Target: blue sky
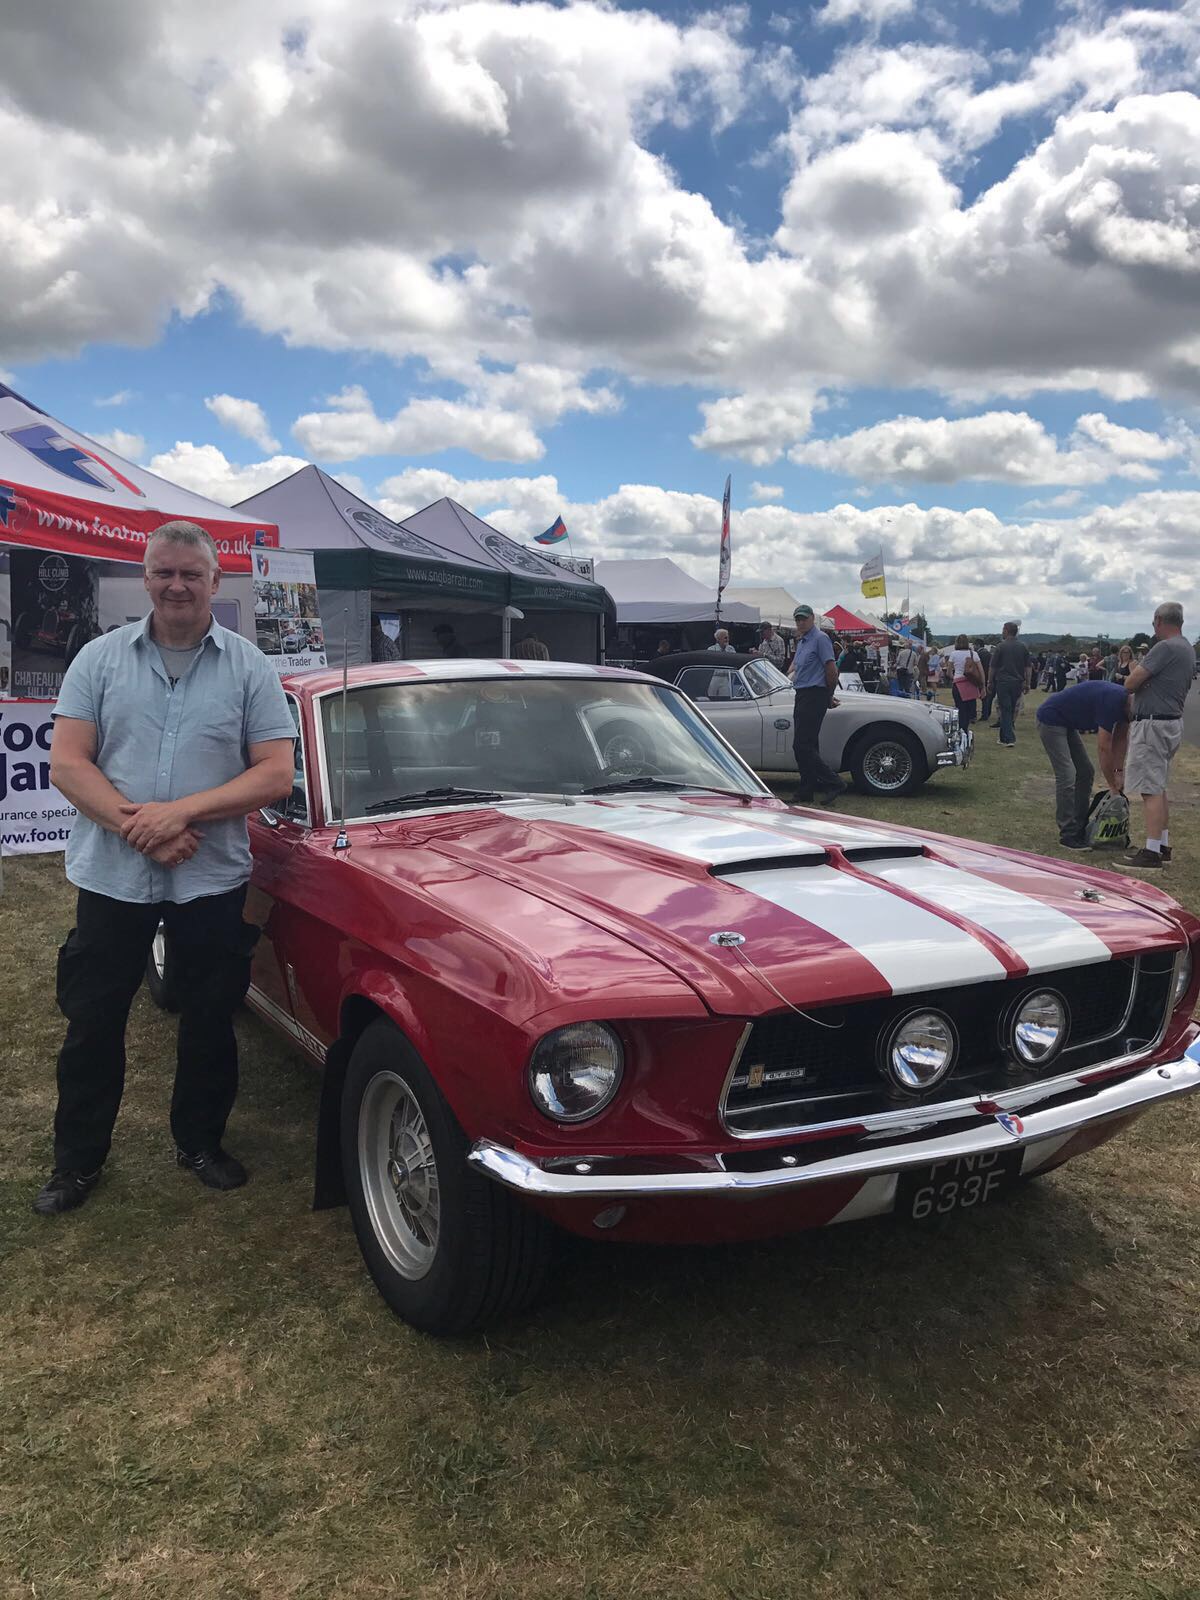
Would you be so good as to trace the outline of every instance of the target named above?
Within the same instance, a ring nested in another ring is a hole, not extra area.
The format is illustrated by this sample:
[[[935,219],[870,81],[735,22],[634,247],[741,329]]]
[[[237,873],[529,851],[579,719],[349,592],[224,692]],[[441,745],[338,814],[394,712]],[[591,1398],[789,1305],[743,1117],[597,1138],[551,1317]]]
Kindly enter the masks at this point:
[[[201,20],[178,0],[114,0],[103,21],[80,12],[71,38],[35,8],[10,31],[0,69],[1,198],[15,245],[0,268],[0,371],[39,404],[164,474],[229,504],[313,459],[395,515],[450,492],[519,538],[565,516],[577,554],[672,556],[704,579],[714,572],[721,485],[734,475],[734,582],[781,582],[821,604],[855,600],[857,565],[879,546],[942,627],[982,627],[1012,613],[1032,627],[1131,630],[1168,594],[1194,606],[1191,552],[1200,504],[1200,103],[1192,91],[1200,28],[1197,0],[1167,6],[831,0],[820,6],[658,7],[346,0],[211,5]]]

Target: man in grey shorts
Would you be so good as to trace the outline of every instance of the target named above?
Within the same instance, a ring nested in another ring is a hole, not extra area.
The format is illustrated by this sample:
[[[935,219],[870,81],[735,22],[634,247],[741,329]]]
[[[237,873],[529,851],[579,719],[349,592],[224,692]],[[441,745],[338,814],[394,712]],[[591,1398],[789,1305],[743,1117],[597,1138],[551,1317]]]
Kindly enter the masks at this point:
[[[1133,708],[1125,775],[1126,793],[1142,797],[1147,834],[1145,846],[1131,851],[1124,859],[1126,865],[1142,869],[1160,869],[1170,858],[1167,791],[1170,764],[1181,743],[1183,708],[1195,674],[1195,653],[1192,644],[1182,636],[1183,610],[1177,602],[1162,603],[1154,613],[1153,629],[1156,642],[1140,664],[1131,669],[1124,688],[1133,695]]]

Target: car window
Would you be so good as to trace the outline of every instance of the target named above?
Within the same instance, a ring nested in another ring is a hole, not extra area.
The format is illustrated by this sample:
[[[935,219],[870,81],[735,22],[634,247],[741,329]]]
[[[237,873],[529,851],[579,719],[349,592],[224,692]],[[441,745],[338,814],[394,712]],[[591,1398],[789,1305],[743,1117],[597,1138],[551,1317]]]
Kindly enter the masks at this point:
[[[739,672],[731,669],[717,669],[702,666],[685,669],[680,675],[677,681],[679,687],[694,700],[715,701],[746,700],[752,697]]]
[[[560,679],[515,677],[502,679],[407,680],[366,685],[349,691],[343,736],[340,691],[321,700],[327,771],[337,792],[345,753],[346,815],[351,818],[387,811],[387,801],[432,789],[469,788],[517,795],[528,793],[578,793],[621,777],[649,776],[680,785],[761,794],[757,781],[675,689],[665,684],[587,677]]]
[[[757,697],[765,696],[783,688],[791,688],[789,680],[774,664],[764,659],[759,659],[746,664],[743,670],[744,676],[753,694]]]
[[[294,744],[294,772],[291,792],[284,806],[284,815],[291,820],[306,826],[310,824],[305,776],[304,744],[298,702],[289,694],[287,701],[296,729],[296,738]]]

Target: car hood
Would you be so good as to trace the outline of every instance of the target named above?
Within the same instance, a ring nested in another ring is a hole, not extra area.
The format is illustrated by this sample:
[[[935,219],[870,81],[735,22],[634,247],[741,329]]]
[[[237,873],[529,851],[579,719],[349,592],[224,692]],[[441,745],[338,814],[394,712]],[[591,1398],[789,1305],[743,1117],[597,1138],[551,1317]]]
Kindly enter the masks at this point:
[[[388,871],[388,858],[418,831],[421,844],[583,917],[651,953],[691,984],[712,1010],[726,1015],[778,1008],[781,1002],[810,1005],[934,989],[1101,962],[1147,950],[1178,947],[1186,937],[1169,900],[1139,904],[1138,886],[1104,873],[816,811],[668,796],[528,801],[383,825],[371,853],[374,870]]]

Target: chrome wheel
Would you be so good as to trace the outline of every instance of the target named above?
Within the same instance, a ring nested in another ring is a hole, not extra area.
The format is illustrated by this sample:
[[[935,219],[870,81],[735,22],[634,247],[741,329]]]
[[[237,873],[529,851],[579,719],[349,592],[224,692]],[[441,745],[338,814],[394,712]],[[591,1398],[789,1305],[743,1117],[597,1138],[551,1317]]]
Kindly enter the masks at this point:
[[[864,774],[871,788],[884,792],[892,792],[901,789],[911,780],[913,773],[913,759],[910,750],[899,741],[883,740],[874,744],[867,750],[863,762]]]
[[[369,1084],[361,1102],[358,1121],[358,1158],[364,1196],[375,1236],[395,1270],[408,1280],[422,1279],[429,1271],[436,1255],[440,1227],[441,1205],[437,1167],[427,1121],[409,1085],[399,1076],[387,1071],[378,1073]]]
[[[166,975],[166,939],[164,927],[160,924],[154,936],[151,949],[151,960],[154,970],[160,981],[165,983]]]
[[[613,734],[605,740],[601,752],[605,768],[623,770],[630,767],[641,767],[646,764],[647,753],[644,740],[634,733],[622,731]]]

